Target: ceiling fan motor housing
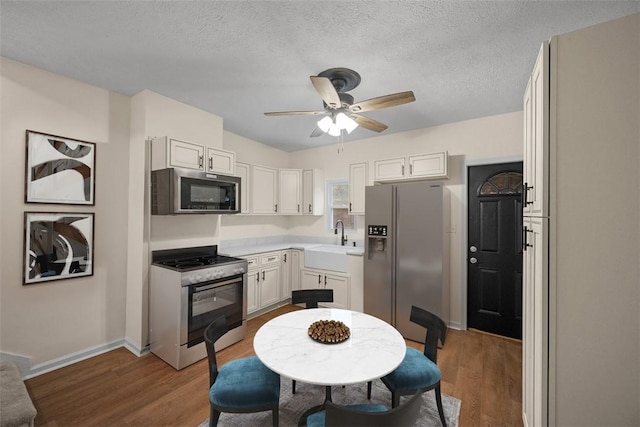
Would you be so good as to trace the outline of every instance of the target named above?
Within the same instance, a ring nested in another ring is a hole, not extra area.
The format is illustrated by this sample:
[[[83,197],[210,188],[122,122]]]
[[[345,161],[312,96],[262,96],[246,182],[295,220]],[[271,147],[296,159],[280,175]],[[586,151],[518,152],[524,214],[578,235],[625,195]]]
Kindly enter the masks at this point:
[[[330,68],[318,74],[319,77],[325,77],[329,79],[338,93],[342,96],[342,93],[350,91],[359,85],[361,81],[361,77],[356,71],[346,68]],[[350,103],[354,103],[352,98]]]

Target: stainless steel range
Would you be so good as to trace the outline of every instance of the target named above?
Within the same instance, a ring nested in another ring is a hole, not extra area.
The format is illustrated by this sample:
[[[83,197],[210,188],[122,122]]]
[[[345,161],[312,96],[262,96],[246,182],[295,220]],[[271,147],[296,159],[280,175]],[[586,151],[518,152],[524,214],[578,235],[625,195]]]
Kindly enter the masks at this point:
[[[150,275],[149,295],[150,327],[150,351],[178,370],[206,357],[203,335],[204,330],[219,314],[225,314],[230,330],[216,344],[216,349],[219,350],[243,339],[246,333],[247,297],[247,260],[218,255],[216,245],[198,247],[153,251]]]

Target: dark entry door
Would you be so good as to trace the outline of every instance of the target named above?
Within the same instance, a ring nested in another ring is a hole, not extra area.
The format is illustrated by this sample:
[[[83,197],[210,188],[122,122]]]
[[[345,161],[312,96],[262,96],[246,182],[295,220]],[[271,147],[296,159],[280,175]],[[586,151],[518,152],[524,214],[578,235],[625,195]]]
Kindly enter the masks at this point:
[[[467,313],[468,327],[518,339],[522,337],[522,212],[521,197],[522,175],[522,162],[472,166],[468,169],[468,238],[467,259],[468,270]]]

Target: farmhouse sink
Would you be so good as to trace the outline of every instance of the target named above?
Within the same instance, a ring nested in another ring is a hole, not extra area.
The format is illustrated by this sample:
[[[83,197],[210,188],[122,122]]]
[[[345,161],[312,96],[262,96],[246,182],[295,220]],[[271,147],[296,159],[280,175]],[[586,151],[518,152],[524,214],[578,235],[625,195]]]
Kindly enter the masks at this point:
[[[342,272],[347,272],[347,246],[329,245],[320,245],[305,249],[304,261],[305,267]]]

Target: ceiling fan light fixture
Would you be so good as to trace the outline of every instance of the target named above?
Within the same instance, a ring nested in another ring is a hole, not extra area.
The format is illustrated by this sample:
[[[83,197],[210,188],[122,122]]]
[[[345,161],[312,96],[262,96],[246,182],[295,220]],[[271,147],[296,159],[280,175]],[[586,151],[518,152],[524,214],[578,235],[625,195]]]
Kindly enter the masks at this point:
[[[336,119],[336,124],[339,129],[344,129],[350,134],[354,129],[358,127],[358,124],[353,119],[349,117],[344,113],[340,112],[342,113],[337,114]]]
[[[335,126],[331,117],[327,116],[325,116],[325,117],[318,121],[317,124],[318,128],[320,128],[323,132],[328,133],[330,129],[334,126]]]

